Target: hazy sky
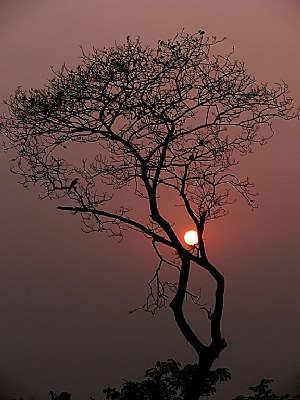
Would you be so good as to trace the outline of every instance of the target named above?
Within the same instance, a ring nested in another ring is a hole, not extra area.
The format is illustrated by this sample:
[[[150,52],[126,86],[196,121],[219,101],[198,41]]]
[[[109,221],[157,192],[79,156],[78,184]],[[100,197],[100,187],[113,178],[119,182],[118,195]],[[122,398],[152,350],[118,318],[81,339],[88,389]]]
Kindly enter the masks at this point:
[[[74,400],[83,400],[93,396],[103,400],[102,389],[109,385],[120,385],[123,379],[140,379],[145,369],[152,366],[157,361],[173,357],[183,363],[194,362],[194,355],[177,330],[170,309],[162,310],[155,318],[143,313],[128,314],[129,310],[142,304],[147,294],[147,283],[156,265],[151,245],[143,237],[130,233],[121,244],[102,235],[86,235],[81,232],[78,218],[58,211],[54,202],[37,200],[38,190],[26,190],[17,184],[17,177],[9,173],[9,156],[2,152],[0,170],[1,195],[0,200],[0,258],[0,398],[4,400],[19,396],[47,399],[49,390],[72,392]],[[299,178],[300,122],[296,121],[275,123],[277,134],[267,146],[257,149],[256,154],[242,161],[241,171],[253,179],[260,194],[258,211],[251,212],[243,202],[237,202],[229,216],[208,225],[206,235],[208,256],[226,277],[226,288],[223,332],[229,344],[216,365],[227,367],[232,371],[232,382],[220,386],[219,398],[225,400],[245,392],[249,385],[258,383],[262,377],[274,378],[277,391],[294,392],[300,379],[299,208],[300,201]],[[0,0],[0,98],[7,98],[19,85],[25,88],[42,86],[51,75],[50,66],[58,67],[65,62],[71,67],[77,64],[81,45],[87,50],[122,42],[129,33],[133,37],[140,36],[145,43],[154,44],[160,39],[167,39],[183,28],[190,33],[202,29],[210,35],[227,36],[224,52],[235,46],[236,57],[244,60],[248,69],[260,81],[276,82],[283,79],[288,83],[296,104],[300,105],[300,4],[298,0],[45,0]],[[209,297],[210,284],[206,276],[196,276],[196,285],[201,286],[204,300]],[[191,313],[191,320],[201,329],[198,309]]]

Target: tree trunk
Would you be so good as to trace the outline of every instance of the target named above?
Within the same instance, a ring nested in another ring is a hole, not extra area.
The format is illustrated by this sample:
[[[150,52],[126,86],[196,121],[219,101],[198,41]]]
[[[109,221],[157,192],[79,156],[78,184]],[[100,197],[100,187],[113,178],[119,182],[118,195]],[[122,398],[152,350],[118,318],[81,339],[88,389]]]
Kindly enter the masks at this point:
[[[204,345],[187,322],[184,315],[183,308],[190,268],[191,258],[185,255],[181,255],[182,266],[181,266],[179,282],[176,294],[170,304],[177,324],[180,330],[186,339],[194,349],[198,356],[198,363],[193,373],[190,386],[186,391],[184,400],[199,400],[200,396],[205,393],[208,384],[207,380],[209,376],[210,370],[213,364],[227,344],[221,333],[221,321],[223,306],[224,282],[224,278],[213,265],[208,262],[205,253],[203,244],[202,254],[205,258],[192,260],[208,271],[215,280],[217,284],[215,295],[215,304],[212,312],[207,311],[211,329],[211,344],[208,346]]]
[[[184,400],[199,400],[200,396],[203,394],[207,380],[209,372],[209,370],[205,370],[205,368],[201,368],[201,367],[198,363],[197,368],[193,374],[191,384],[187,391],[185,395]]]

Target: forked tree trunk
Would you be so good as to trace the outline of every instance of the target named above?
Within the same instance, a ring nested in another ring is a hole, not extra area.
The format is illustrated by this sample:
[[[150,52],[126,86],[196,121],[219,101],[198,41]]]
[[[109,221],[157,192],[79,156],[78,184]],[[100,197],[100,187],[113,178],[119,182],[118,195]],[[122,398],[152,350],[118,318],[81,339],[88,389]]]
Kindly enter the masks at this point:
[[[188,342],[194,349],[198,356],[198,364],[193,374],[191,384],[186,393],[184,400],[199,400],[200,397],[204,390],[211,367],[222,351],[227,345],[226,340],[222,337],[220,328],[223,306],[224,280],[223,276],[218,272],[216,268],[209,263],[206,257],[200,259],[190,257],[186,255],[181,255],[182,266],[181,266],[179,282],[176,295],[170,304],[177,324],[180,330]],[[215,295],[215,305],[212,313],[207,311],[210,324],[211,338],[211,342],[209,346],[204,345],[191,328],[185,318],[183,311],[183,305],[186,293],[187,285],[189,274],[191,260],[195,262],[208,271],[215,280],[217,284]],[[206,255],[203,250],[202,254]]]

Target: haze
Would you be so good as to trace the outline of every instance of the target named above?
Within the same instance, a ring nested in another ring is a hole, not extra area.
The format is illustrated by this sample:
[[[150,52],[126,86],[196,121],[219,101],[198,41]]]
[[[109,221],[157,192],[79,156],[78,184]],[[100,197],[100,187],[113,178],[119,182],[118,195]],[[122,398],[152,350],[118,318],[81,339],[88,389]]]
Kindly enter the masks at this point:
[[[0,203],[1,213],[0,244],[1,258],[0,281],[0,399],[4,400],[18,397],[48,399],[49,390],[73,392],[72,400],[87,399],[91,396],[101,400],[103,387],[122,385],[122,379],[140,380],[146,368],[153,366],[156,361],[172,357],[183,363],[194,362],[193,354],[177,330],[170,309],[163,310],[154,318],[144,313],[127,314],[129,310],[143,304],[147,293],[147,283],[157,263],[151,247],[143,236],[129,232],[121,244],[103,235],[87,235],[81,232],[78,217],[57,211],[55,202],[37,200],[38,189],[26,190],[17,184],[17,177],[9,172],[9,156],[2,152],[0,173],[1,191]],[[240,171],[256,183],[259,208],[253,212],[240,200],[232,207],[230,215],[209,224],[206,233],[208,255],[226,277],[226,289],[223,331],[228,343],[216,366],[228,367],[232,374],[232,382],[221,385],[216,398],[225,400],[246,392],[248,386],[256,384],[263,378],[275,379],[274,389],[280,392],[297,392],[300,378],[299,217],[300,192],[299,187],[299,120],[275,123],[276,136],[266,146],[257,148],[255,155],[241,160]],[[232,1],[220,0],[53,0],[49,1],[33,0],[1,0],[0,5],[0,54],[1,98],[8,98],[19,85],[25,88],[42,86],[51,75],[50,65],[59,68],[64,62],[71,68],[78,64],[82,45],[86,51],[123,42],[127,35],[141,37],[144,43],[155,45],[158,39],[167,39],[183,28],[192,33],[202,28],[208,35],[228,38],[222,47],[225,53],[235,45],[235,57],[245,61],[248,70],[260,81],[276,82],[283,78],[288,84],[296,104],[300,105],[300,24],[300,3],[296,0]],[[204,303],[209,297],[209,280],[203,275],[195,285],[202,288]],[[191,321],[199,324],[197,310],[191,314]],[[182,225],[182,234],[191,227]],[[1,113],[6,110],[1,103]]]

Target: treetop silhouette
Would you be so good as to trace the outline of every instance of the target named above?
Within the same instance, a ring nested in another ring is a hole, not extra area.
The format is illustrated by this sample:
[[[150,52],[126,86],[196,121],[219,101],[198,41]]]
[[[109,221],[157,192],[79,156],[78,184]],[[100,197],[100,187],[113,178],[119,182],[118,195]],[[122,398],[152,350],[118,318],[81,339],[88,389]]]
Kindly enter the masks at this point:
[[[146,370],[145,377],[141,382],[125,381],[120,391],[115,388],[107,387],[104,391],[107,400],[179,400],[184,399],[191,383],[195,366],[188,364],[183,367],[177,362],[172,359],[162,362],[157,362],[154,367]],[[209,373],[200,393],[201,397],[212,395],[216,393],[216,383],[230,380],[230,372],[225,368],[220,368]]]

